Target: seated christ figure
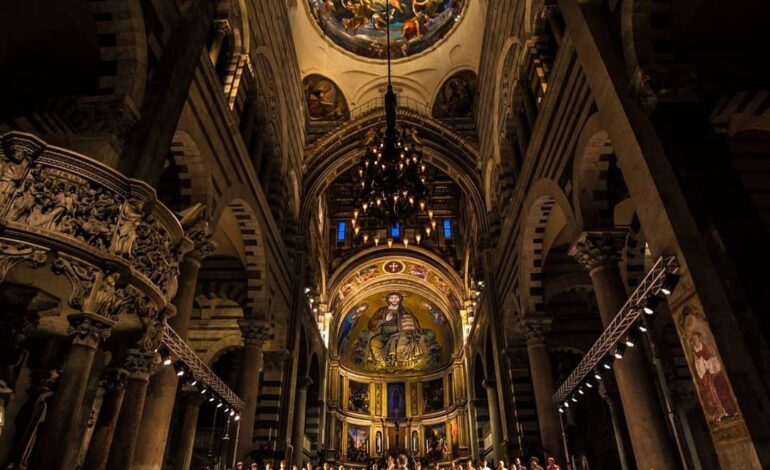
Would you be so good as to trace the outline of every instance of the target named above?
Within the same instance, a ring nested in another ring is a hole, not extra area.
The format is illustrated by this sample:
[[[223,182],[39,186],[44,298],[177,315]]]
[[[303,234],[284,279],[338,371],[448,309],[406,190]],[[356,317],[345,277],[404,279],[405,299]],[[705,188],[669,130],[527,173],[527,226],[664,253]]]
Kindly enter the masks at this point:
[[[403,296],[397,292],[393,292],[386,295],[387,305],[381,308],[373,315],[368,324],[368,329],[373,333],[380,331],[371,337],[367,357],[367,362],[376,368],[397,369],[403,368],[407,369],[419,366],[425,360],[425,348],[422,338],[423,334],[417,319],[414,314],[402,306]]]

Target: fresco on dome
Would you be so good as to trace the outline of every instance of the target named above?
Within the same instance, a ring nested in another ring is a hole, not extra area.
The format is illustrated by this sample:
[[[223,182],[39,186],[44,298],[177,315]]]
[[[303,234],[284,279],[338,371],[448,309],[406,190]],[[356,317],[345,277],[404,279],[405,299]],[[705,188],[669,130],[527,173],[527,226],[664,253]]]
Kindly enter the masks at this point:
[[[324,34],[339,46],[355,54],[368,58],[385,59],[387,55],[387,32],[386,1],[390,8],[390,52],[393,59],[401,58],[416,54],[430,47],[446,35],[460,19],[463,8],[467,0],[307,0],[313,18]]]
[[[342,93],[334,82],[318,74],[311,74],[303,79],[303,85],[307,110],[311,121],[330,121],[347,120],[349,116],[348,106]]]
[[[350,310],[342,320],[337,336],[338,348],[343,365],[361,371],[397,374],[403,372],[436,370],[449,364],[453,347],[451,327],[445,313],[418,294],[397,291],[385,294],[379,293],[371,295]]]

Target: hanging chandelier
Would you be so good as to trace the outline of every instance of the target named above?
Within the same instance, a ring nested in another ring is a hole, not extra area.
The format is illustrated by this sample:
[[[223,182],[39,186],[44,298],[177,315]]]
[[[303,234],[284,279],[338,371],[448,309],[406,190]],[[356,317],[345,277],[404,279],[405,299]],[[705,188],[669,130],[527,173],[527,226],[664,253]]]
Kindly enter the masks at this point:
[[[432,213],[429,209],[430,192],[427,185],[428,175],[420,140],[415,129],[396,126],[396,96],[393,91],[391,80],[390,35],[390,2],[386,2],[387,60],[388,82],[384,100],[385,124],[384,128],[370,130],[363,141],[363,155],[354,171],[354,183],[356,203],[353,213],[353,225],[356,236],[360,230],[358,218],[361,213],[368,219],[372,218],[390,225],[403,224],[423,212],[432,220]],[[364,244],[369,236],[366,232],[364,236]]]

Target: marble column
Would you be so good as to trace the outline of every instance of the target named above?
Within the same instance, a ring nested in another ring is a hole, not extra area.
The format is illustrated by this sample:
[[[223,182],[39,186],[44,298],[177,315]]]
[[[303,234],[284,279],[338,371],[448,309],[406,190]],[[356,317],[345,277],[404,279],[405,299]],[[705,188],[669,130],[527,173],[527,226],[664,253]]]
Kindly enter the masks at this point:
[[[110,448],[124,399],[128,371],[121,368],[108,368],[102,375],[102,384],[105,389],[105,393],[102,405],[95,426],[83,466],[83,470],[102,470],[106,468]]]
[[[601,397],[607,405],[610,415],[613,432],[616,443],[619,458],[621,466],[621,470],[627,470],[630,468],[627,455],[622,422],[618,414],[614,400],[608,396],[604,383],[600,383],[598,388],[599,393]]]
[[[491,433],[493,442],[493,459],[496,461],[503,459],[501,419],[498,397],[497,385],[496,381],[489,379],[484,379],[482,386],[486,389],[487,397],[487,404],[489,413]]]
[[[176,454],[176,468],[180,470],[186,470],[190,468],[193,452],[199,413],[201,404],[204,402],[205,397],[196,390],[189,390],[184,393],[185,408]]]
[[[546,339],[551,327],[551,319],[546,317],[524,319],[519,326],[526,340],[533,389],[542,445],[548,455],[553,457],[562,464],[566,463],[557,408],[553,404],[552,398],[555,391],[554,379]]]
[[[214,37],[211,46],[209,50],[209,54],[212,64],[216,66],[226,37],[230,30],[228,22],[225,20],[216,20],[213,25],[214,31]]]
[[[140,431],[140,427],[149,378],[158,361],[157,353],[132,348],[128,353],[124,367],[128,372],[126,390],[111,447],[107,467],[111,470],[131,470],[135,450]]]
[[[613,368],[618,387],[636,462],[638,468],[662,470],[678,468],[678,458],[670,439],[663,415],[657,399],[657,392],[643,350],[638,347],[627,349],[623,359],[615,361]],[[570,254],[587,269],[590,275],[602,322],[606,326],[618,313],[627,299],[626,290],[619,268],[620,254],[625,244],[626,232],[621,230],[583,232],[570,249]]]
[[[240,430],[237,448],[236,460],[243,460],[253,449],[253,441],[254,424],[256,417],[259,387],[259,375],[263,366],[263,344],[269,338],[271,330],[269,324],[262,321],[248,319],[240,321],[240,325],[244,340],[244,346],[242,352],[238,384],[238,395],[244,402],[244,407],[241,411]]]
[[[307,403],[307,397],[308,387],[314,382],[308,377],[298,377],[295,398],[294,418],[292,432],[292,444],[294,448],[293,458],[293,462],[298,468],[302,467],[304,456],[303,444],[305,433],[305,426]]]
[[[148,387],[144,411],[142,417],[140,438],[136,446],[133,465],[136,470],[154,470],[162,467],[179,380],[173,368],[165,367],[153,374]],[[173,302],[177,312],[168,322],[180,337],[186,340],[193,307],[197,281],[202,259],[213,251],[215,247],[208,239],[208,230],[205,228],[187,235],[196,242],[194,250],[185,256],[180,266],[180,274],[178,278],[178,290]]]
[[[79,313],[68,316],[70,324],[69,334],[72,338],[72,343],[63,367],[63,371],[57,383],[53,398],[41,431],[34,468],[75,468],[84,432],[78,425],[88,382],[97,349],[102,342],[107,339],[115,322],[107,317],[89,313]]]

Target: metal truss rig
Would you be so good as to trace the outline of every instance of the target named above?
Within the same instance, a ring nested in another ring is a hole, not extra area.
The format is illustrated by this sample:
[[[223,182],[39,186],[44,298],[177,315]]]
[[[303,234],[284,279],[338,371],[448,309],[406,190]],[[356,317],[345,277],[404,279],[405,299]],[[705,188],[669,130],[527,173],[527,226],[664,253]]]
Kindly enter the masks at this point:
[[[167,325],[163,335],[163,345],[176,357],[185,364],[193,378],[201,383],[215,393],[233,409],[238,413],[244,408],[244,401],[239,397],[206,365],[195,352],[171,327]]]
[[[577,388],[584,383],[586,378],[618,344],[644,313],[643,309],[648,299],[660,292],[668,275],[677,274],[679,270],[679,265],[675,256],[664,256],[658,259],[631,295],[618,313],[605,329],[581,361],[553,395],[553,403],[558,407],[562,403],[570,398]]]

